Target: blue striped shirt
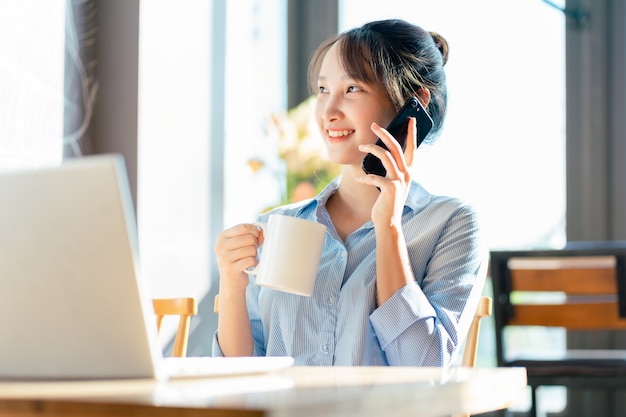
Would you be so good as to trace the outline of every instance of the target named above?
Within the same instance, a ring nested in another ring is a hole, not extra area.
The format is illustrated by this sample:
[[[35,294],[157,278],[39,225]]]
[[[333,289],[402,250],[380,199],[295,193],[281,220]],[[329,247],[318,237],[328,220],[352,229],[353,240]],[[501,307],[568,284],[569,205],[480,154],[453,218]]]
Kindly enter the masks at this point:
[[[328,228],[313,294],[309,297],[282,292],[255,285],[253,276],[247,290],[247,305],[255,344],[254,355],[293,356],[297,365],[337,366],[356,365],[379,366],[449,366],[464,340],[482,290],[487,261],[476,214],[472,208],[458,199],[431,195],[417,183],[413,182],[404,209],[402,223],[410,260],[416,281],[402,288],[382,305],[376,306],[376,248],[373,222],[369,221],[342,241],[335,230],[326,209],[326,203],[337,188],[341,178],[336,178],[314,199],[277,208],[260,216],[259,221],[266,221],[269,214],[278,213],[304,218],[325,224]],[[216,332],[213,343],[213,355],[222,356]]]

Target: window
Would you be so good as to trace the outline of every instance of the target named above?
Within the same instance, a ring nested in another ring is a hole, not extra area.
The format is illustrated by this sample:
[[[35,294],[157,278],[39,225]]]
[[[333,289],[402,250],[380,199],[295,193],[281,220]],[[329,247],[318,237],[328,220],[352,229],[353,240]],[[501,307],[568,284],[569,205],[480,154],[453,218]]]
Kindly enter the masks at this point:
[[[285,44],[284,26],[275,22],[285,22],[285,3],[250,0],[237,2],[192,0],[161,0],[141,3],[139,86],[138,219],[142,272],[150,277],[155,296],[194,295],[201,301],[199,308],[201,316],[192,320],[188,356],[210,355],[212,335],[216,326],[216,317],[212,312],[214,295],[218,287],[217,267],[213,264],[212,234],[227,225],[254,220],[260,210],[280,201],[280,167],[276,168],[277,145],[266,140],[265,125],[272,113],[284,108],[286,93],[284,81]],[[175,325],[164,321],[162,335],[173,335]],[[263,161],[263,166],[253,172],[254,160]]]
[[[209,191],[210,86],[211,68],[210,64],[211,38],[210,33],[211,9],[209,1],[155,1],[141,2],[140,17],[139,103],[138,140],[138,200],[137,209],[142,273],[149,276],[154,296],[195,296],[201,299],[210,287],[209,259]],[[175,325],[173,321],[163,323],[163,336],[173,334]]]
[[[5,1],[0,4],[0,170],[22,167],[33,167],[58,163],[62,158],[63,124],[63,83],[65,36],[65,1],[33,0],[25,2]]]
[[[228,227],[238,223],[254,221],[259,212],[280,202],[285,186],[285,169],[278,155],[278,145],[267,132],[272,115],[284,110],[286,103],[286,4],[284,0],[271,2],[256,0],[228,2],[226,42],[225,110],[224,219],[224,226]]]

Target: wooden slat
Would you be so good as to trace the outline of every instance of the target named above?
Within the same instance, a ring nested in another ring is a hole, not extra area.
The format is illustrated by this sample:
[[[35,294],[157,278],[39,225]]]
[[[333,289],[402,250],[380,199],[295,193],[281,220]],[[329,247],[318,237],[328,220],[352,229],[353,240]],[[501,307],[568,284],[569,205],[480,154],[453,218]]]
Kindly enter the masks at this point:
[[[152,301],[157,320],[157,329],[160,331],[164,316],[169,315],[175,315],[179,316],[179,322],[172,352],[172,356],[179,357],[186,356],[190,323],[190,319],[192,315],[196,315],[198,311],[196,298],[190,297],[185,298],[152,299]]]
[[[511,270],[511,287],[513,291],[556,291],[574,295],[587,294],[599,295],[600,294],[617,294],[617,283],[615,269],[570,269],[548,270],[536,270],[524,269],[522,270]]]
[[[486,296],[482,296],[477,307],[477,309],[473,319],[466,339],[464,353],[462,361],[462,366],[469,367],[475,367],[477,355],[481,319],[492,315],[492,306],[493,302],[491,297]]]
[[[511,258],[508,263],[511,275],[511,290],[516,291],[556,291],[574,295],[588,294],[593,295],[617,293],[616,260],[614,256],[592,256],[590,257],[566,257],[544,258]]]
[[[620,319],[619,316],[617,303],[604,303],[582,304],[573,304],[541,305],[515,305],[513,308],[513,316],[506,325],[522,325],[526,326],[530,325],[563,327],[572,330],[603,330],[626,329],[626,319]]]
[[[173,298],[153,299],[153,304],[156,312],[162,315],[177,315],[181,314],[192,315],[196,315],[198,311],[196,299],[192,297],[185,297],[183,298]]]

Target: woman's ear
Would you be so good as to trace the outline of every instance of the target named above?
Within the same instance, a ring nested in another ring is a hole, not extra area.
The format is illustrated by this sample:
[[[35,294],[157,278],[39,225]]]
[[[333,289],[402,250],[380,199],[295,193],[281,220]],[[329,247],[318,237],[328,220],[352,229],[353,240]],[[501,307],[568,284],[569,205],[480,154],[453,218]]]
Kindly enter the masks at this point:
[[[420,88],[417,92],[417,96],[420,102],[425,109],[428,105],[430,101],[430,92],[428,89],[424,88]]]

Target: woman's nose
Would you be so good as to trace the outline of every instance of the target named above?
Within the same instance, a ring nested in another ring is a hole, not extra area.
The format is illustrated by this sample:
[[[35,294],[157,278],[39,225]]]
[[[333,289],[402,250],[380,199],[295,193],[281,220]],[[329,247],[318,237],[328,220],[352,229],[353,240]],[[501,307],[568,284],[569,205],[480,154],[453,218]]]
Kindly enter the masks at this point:
[[[339,100],[330,96],[323,105],[324,107],[322,112],[322,116],[324,120],[330,122],[338,120],[342,117],[341,107],[339,104]]]

